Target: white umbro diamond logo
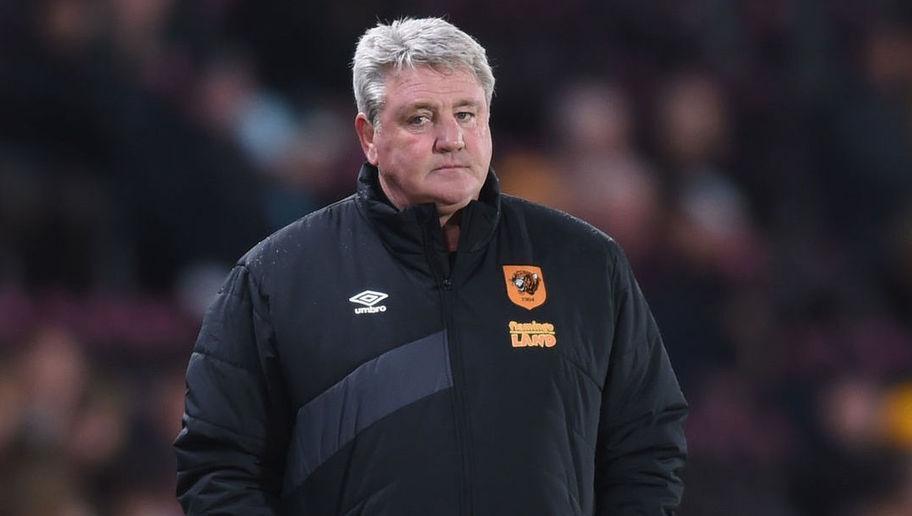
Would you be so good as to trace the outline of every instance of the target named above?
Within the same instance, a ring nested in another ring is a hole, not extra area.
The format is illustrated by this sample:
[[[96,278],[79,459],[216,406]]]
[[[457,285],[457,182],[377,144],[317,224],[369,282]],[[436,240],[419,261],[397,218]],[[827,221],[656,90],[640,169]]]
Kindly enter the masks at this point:
[[[386,312],[386,305],[374,306],[381,301],[389,297],[386,293],[370,290],[366,290],[349,298],[349,302],[360,304],[365,306],[353,309],[355,314]]]
[[[366,290],[349,298],[350,302],[358,303],[367,306],[372,306],[388,297],[388,295],[384,293],[370,290]]]

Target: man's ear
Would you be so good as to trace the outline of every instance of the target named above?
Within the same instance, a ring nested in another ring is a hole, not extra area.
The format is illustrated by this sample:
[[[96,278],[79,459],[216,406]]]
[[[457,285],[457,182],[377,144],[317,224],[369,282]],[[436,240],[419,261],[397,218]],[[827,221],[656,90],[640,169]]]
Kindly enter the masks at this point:
[[[377,167],[377,152],[374,140],[376,131],[374,127],[363,113],[358,113],[355,119],[355,129],[357,134],[363,151],[368,162]]]

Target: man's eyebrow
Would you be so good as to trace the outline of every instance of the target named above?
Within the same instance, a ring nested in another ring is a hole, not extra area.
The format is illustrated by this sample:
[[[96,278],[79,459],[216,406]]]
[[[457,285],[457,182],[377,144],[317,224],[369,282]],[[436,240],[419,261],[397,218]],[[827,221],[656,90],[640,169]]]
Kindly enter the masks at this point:
[[[432,111],[437,111],[437,105],[430,102],[425,102],[419,101],[414,103],[408,104],[404,106],[400,109],[400,113],[406,113],[421,109],[426,109]]]
[[[398,111],[401,113],[407,113],[422,109],[425,109],[431,111],[437,111],[440,106],[436,103],[424,101],[417,101],[417,102],[405,105]],[[454,108],[458,108],[471,107],[476,109],[480,108],[481,104],[477,99],[465,98],[457,101],[453,104]]]
[[[474,99],[461,99],[454,104],[454,107],[460,108],[461,107],[469,107],[478,108],[482,105],[480,102]]]

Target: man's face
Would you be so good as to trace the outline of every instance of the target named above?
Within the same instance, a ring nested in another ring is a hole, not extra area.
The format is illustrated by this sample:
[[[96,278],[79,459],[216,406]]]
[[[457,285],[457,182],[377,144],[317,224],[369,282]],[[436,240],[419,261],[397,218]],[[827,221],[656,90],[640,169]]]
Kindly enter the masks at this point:
[[[425,66],[390,74],[386,79],[385,103],[379,115],[379,127],[373,127],[362,113],[356,119],[356,126],[367,160],[379,169],[381,186],[394,205],[401,209],[410,205],[431,202],[436,205],[442,221],[477,197],[485,180],[491,160],[492,146],[489,128],[489,112],[483,89],[472,73],[461,69],[444,73]]]

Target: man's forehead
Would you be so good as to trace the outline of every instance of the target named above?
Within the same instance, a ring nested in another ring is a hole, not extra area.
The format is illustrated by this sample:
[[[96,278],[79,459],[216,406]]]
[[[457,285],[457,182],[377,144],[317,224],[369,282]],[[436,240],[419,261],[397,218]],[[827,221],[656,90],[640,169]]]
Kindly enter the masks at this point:
[[[420,66],[412,68],[406,68],[399,70],[391,70],[386,74],[385,81],[386,93],[398,92],[413,93],[419,94],[424,93],[430,94],[435,93],[462,93],[465,97],[470,91],[473,97],[479,94],[483,97],[483,86],[471,70],[463,68],[450,69],[426,66]]]

